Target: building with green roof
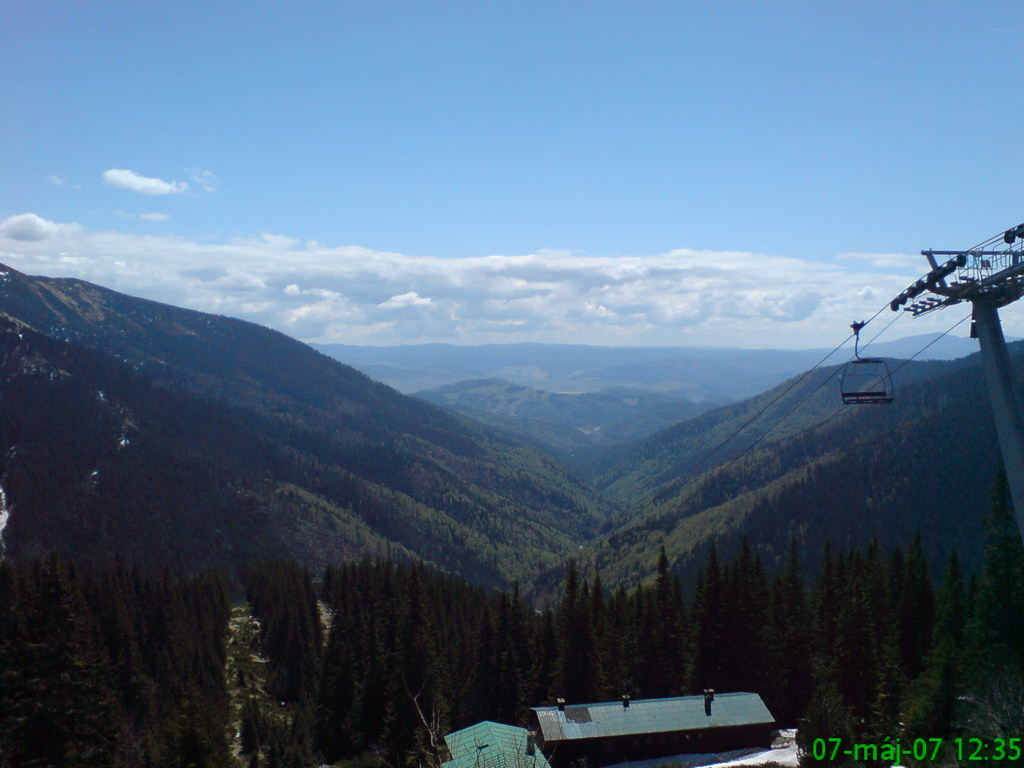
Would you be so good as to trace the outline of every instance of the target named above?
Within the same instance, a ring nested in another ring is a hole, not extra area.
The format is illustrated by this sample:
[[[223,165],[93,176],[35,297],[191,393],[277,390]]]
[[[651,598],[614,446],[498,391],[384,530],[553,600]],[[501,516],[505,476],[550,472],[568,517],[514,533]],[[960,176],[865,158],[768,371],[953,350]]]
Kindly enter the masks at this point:
[[[708,690],[704,695],[630,701],[628,696],[617,702],[549,706],[531,708],[537,720],[540,741],[546,753],[557,765],[583,758],[594,766],[685,753],[722,751],[747,747],[770,747],[774,719],[758,694],[743,692],[717,694]]]
[[[544,755],[534,742],[533,734],[522,728],[489,721],[485,721],[444,736],[452,758],[443,764],[441,768],[552,768]]]

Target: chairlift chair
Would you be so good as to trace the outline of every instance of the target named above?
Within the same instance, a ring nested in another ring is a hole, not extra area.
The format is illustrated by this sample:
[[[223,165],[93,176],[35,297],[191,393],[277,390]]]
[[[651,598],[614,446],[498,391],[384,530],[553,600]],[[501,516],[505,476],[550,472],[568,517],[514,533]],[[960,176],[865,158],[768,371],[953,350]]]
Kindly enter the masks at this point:
[[[854,322],[851,326],[855,336],[855,357],[847,363],[843,371],[840,384],[841,397],[844,404],[885,404],[893,402],[891,377],[887,363],[881,358],[862,358],[859,354],[859,333],[866,323]]]

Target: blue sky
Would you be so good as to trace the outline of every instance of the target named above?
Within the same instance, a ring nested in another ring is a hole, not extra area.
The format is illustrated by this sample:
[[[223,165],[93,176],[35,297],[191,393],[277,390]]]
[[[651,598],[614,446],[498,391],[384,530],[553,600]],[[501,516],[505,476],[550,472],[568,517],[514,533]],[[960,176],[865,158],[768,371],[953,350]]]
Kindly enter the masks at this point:
[[[1021,157],[1023,68],[1016,60],[1024,8],[1012,2],[602,2],[595,0],[520,2],[86,2],[8,2],[0,8],[0,103],[6,105],[0,195],[0,261],[32,274],[79,276],[126,292],[263,322],[306,340],[369,344],[509,341],[802,347],[835,344],[853,318],[870,315],[925,269],[919,249],[967,247],[1024,218],[1016,161]],[[957,309],[893,327],[894,336],[947,328]],[[1006,330],[1024,336],[1024,321],[1010,308]]]

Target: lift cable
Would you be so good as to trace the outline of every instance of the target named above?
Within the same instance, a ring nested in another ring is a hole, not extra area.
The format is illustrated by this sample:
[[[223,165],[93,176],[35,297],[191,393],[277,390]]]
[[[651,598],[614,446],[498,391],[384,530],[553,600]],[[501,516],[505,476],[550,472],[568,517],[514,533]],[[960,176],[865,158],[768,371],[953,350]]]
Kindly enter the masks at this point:
[[[934,339],[929,342],[911,356],[901,361],[899,365],[893,370],[893,375],[908,363],[913,360],[942,338],[950,333],[972,316],[969,313],[949,328]],[[811,432],[821,427],[833,418],[840,412],[846,408],[848,404],[843,404],[824,420],[800,433],[793,439],[797,440],[801,439]],[[774,426],[760,437],[763,438],[775,428]]]
[[[717,468],[719,473],[727,471],[781,424],[795,411],[828,383],[834,379],[834,375],[824,378],[816,388],[806,395],[782,417],[747,446],[737,455],[724,464]],[[893,374],[928,349],[971,317],[970,313],[925,345],[911,356],[904,360],[894,369]],[[844,403],[821,421],[796,435],[792,441],[798,441],[820,428],[829,422],[849,405]],[[684,505],[695,497],[707,483],[707,479],[683,499],[677,506]],[[718,450],[738,433],[735,433],[718,445],[714,450]],[[811,369],[800,378],[801,381],[815,369]],[[712,455],[713,451],[705,455],[701,461]],[[823,361],[832,354],[837,350],[833,350]]]
[[[860,349],[865,349],[873,343],[888,330],[891,326],[903,316],[903,313],[899,313],[894,315],[893,319],[888,322],[883,329],[876,334],[862,347]]]
[[[756,421],[776,403],[798,386],[809,376],[857,335],[851,333],[844,340],[788,386],[728,436],[701,456],[690,466],[685,470],[684,474],[693,474],[709,459],[717,453],[749,426]],[[888,305],[882,305],[861,327],[865,327],[882,314]],[[898,314],[895,319],[891,321],[877,334],[870,340],[866,346],[873,342],[892,325],[899,316]],[[789,415],[790,411],[777,422],[776,426]],[[824,385],[824,381],[818,388]]]
[[[686,470],[686,475],[695,472],[701,465],[735,438],[749,426],[758,419],[776,403],[801,383],[840,349],[845,346],[855,334],[851,334],[813,366],[792,382],[784,389],[727,437],[704,454]]]
[[[973,312],[966,315],[945,331],[927,344],[912,356],[902,361],[892,372],[894,374],[904,366],[942,338],[953,331],[959,326],[972,317]]]

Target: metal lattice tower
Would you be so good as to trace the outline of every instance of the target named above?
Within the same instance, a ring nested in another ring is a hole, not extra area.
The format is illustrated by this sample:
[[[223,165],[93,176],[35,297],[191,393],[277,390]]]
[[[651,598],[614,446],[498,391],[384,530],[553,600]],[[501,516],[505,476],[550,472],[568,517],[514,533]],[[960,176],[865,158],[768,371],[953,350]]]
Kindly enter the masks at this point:
[[[969,249],[961,251],[944,251],[926,250],[921,252],[928,260],[931,271],[892,300],[889,307],[895,312],[902,308],[916,317],[938,309],[966,301],[971,303],[973,311],[972,338],[978,338],[999,441],[1019,532],[1024,540],[1024,398],[1015,382],[997,309],[1024,297],[1024,223]],[[947,258],[941,264],[937,257]]]

